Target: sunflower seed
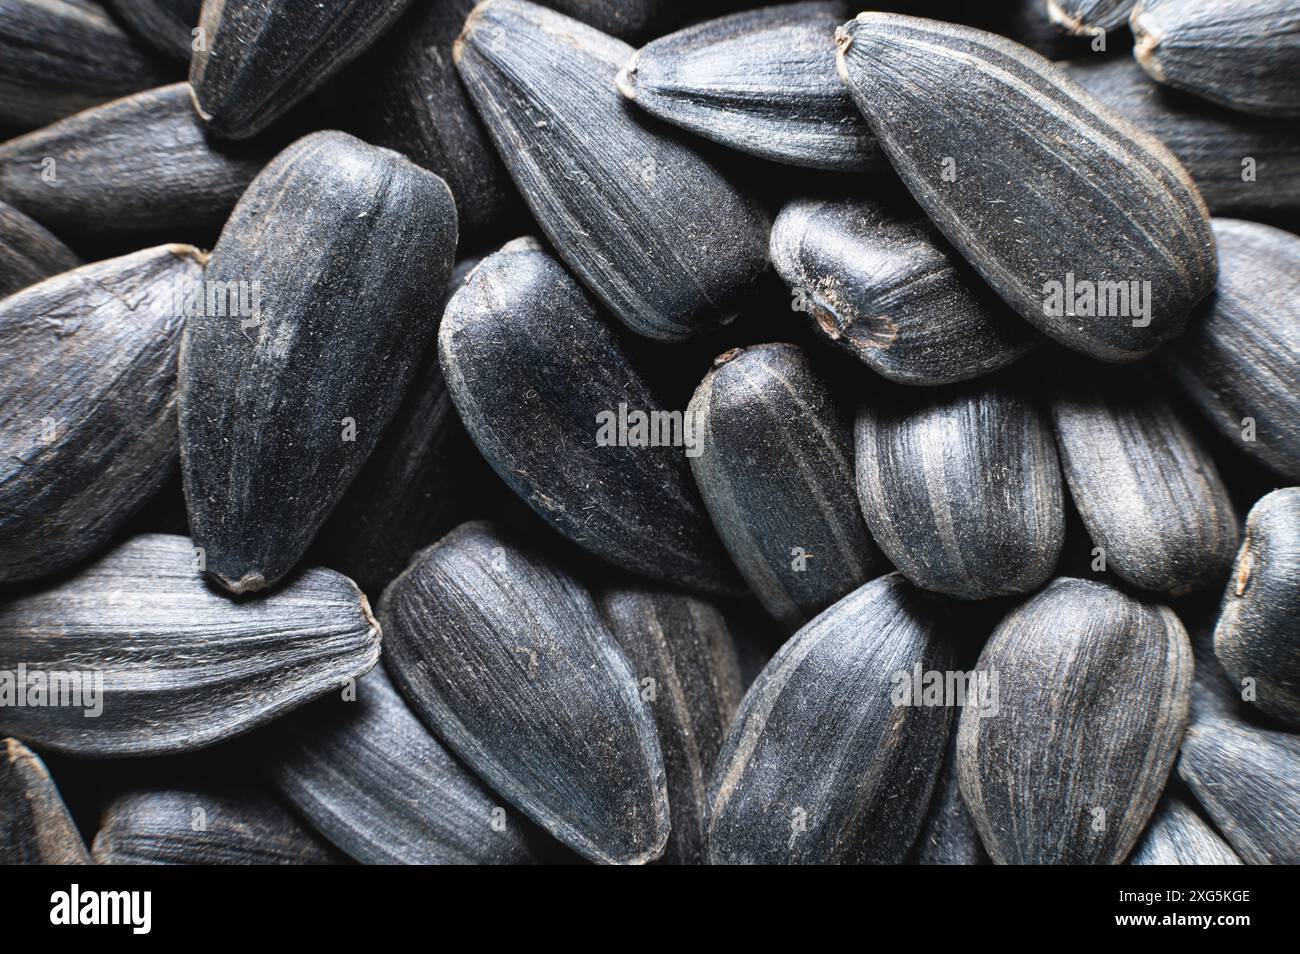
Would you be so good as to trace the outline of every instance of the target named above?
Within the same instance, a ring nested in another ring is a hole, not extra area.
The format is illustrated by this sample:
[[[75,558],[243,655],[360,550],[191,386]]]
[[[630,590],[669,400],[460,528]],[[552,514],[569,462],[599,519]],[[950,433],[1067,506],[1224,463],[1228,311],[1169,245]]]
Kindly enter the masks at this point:
[[[378,658],[380,633],[364,597],[347,578],[327,570],[308,570],[275,595],[258,601],[234,602],[206,586],[198,570],[205,554],[186,537],[144,534],[127,541],[67,581],[0,606],[0,700],[7,685],[14,702],[0,706],[0,731],[58,752],[84,757],[152,755],[196,749],[247,731],[368,671]]]
[[[1245,538],[1225,594],[1222,611],[1214,636],[1214,652],[1226,671],[1243,687],[1248,681],[1255,692],[1254,703],[1265,712],[1300,730],[1300,488],[1292,487],[1270,493],[1257,502],[1248,515]]]
[[[969,379],[1008,365],[1042,340],[975,276],[919,211],[911,216],[877,202],[849,200],[797,200],[786,205],[777,217],[770,237],[773,266],[795,294],[794,308],[810,313],[820,334],[889,380],[907,384],[934,385]]]
[[[1072,77],[1098,98],[1169,147],[1190,172],[1210,211],[1217,215],[1236,215],[1248,218],[1290,216],[1300,213],[1300,129],[1294,124],[1237,113],[1151,82],[1139,65],[1129,58],[1092,59],[1061,64]]]
[[[672,0],[543,0],[543,5],[578,20],[603,32],[630,42],[663,35],[684,20],[697,15],[698,8]],[[717,0],[706,0],[705,9],[717,4]]]
[[[621,321],[640,334],[663,340],[679,340],[735,316],[741,295],[748,292],[766,268],[767,218],[758,205],[746,197],[673,129],[641,120],[616,90],[613,78],[634,52],[631,47],[578,22],[522,0],[486,0],[474,9],[453,51],[461,77],[510,172],[541,227],[571,269]]]
[[[1053,23],[1066,32],[1079,35],[1093,35],[1099,30],[1111,30],[1125,26],[1136,0],[1046,0],[1047,11]]]
[[[0,754],[0,865],[18,865],[91,864],[91,859],[80,834],[43,762],[19,740],[10,738],[0,740],[3,750]]]
[[[1159,359],[1190,400],[1223,436],[1274,471],[1300,481],[1300,374],[1296,368],[1300,348],[1300,237],[1266,225],[1220,218],[1213,222],[1221,261],[1221,275],[1216,294],[1204,307],[1183,338],[1160,352]]]
[[[1157,810],[1150,825],[1129,860],[1130,865],[1241,865],[1242,861],[1182,797],[1166,795]]]
[[[106,0],[116,18],[139,38],[160,53],[189,62],[194,44],[201,42],[197,29],[202,0]]]
[[[1177,770],[1229,843],[1247,864],[1300,864],[1300,735],[1257,729],[1235,721],[1218,719],[1196,724],[1187,732]]]
[[[196,108],[203,121],[214,133],[225,138],[245,139],[265,129],[367,48],[399,18],[411,0],[374,0],[361,4],[345,0],[316,0],[308,6],[288,5],[270,0],[224,0],[203,4],[198,28],[204,41],[194,47],[189,76]]]
[[[1169,608],[1137,601],[1106,585],[1062,577],[1008,615],[983,650],[976,671],[999,675],[1000,703],[996,716],[967,706],[960,718],[958,764],[962,793],[991,857],[998,864],[1121,864],[1146,826],[1173,764],[1187,720],[1193,666],[1192,651],[1182,624]]]
[[[961,795],[957,766],[957,735],[954,730],[949,739],[943,768],[936,785],[930,809],[916,847],[916,863],[922,865],[985,865],[991,862],[982,844],[974,820]]]
[[[850,16],[848,3],[810,1],[743,12],[693,26],[653,41],[635,52],[616,79],[619,90],[640,108],[677,126],[730,147],[771,160],[811,168],[852,171],[884,168],[887,164],[869,128],[835,71],[834,29]]]
[[[396,410],[435,329],[434,311],[451,273],[456,243],[455,208],[444,181],[395,154],[333,131],[306,136],[278,156],[253,182],[230,217],[205,271],[207,287],[249,289],[255,305],[236,316],[204,313],[189,320],[181,347],[179,404],[182,466],[193,536],[207,550],[207,571],[235,594],[271,586],[295,565],[373,448]]]
[[[202,783],[146,787],[116,796],[105,808],[100,829],[92,844],[96,862],[111,865],[313,865],[341,863],[341,857],[300,823],[258,786],[205,779]]]
[[[528,864],[537,859],[530,841],[543,837],[525,820],[503,808],[499,799],[480,782],[429,733],[395,691],[380,665],[358,682],[353,699],[326,698],[272,725],[272,741],[265,746],[264,769],[280,794],[323,835],[357,861],[367,864]]]
[[[1300,116],[1300,11],[1292,0],[1139,0],[1130,18],[1135,40],[1134,56],[1154,80],[1244,112],[1273,116]]]
[[[177,228],[219,227],[253,177],[272,156],[271,149],[251,144],[228,145],[210,139],[194,112],[187,84],[180,83],[136,94],[71,116],[50,126],[0,145],[0,197],[47,225],[70,234],[108,234]]]
[[[1068,347],[1105,361],[1133,361],[1181,332],[1192,307],[1212,289],[1215,276],[1214,242],[1204,204],[1189,176],[1170,151],[1092,96],[1044,58],[1001,37],[971,28],[901,16],[867,13],[838,31],[840,70],[899,175],[938,227],[990,285],[1024,318]],[[1112,292],[1102,313],[1076,302],[1086,287]]]
[[[81,267],[35,285],[0,301],[0,354],[4,355],[5,373],[0,381],[0,527],[0,581],[32,579],[66,568],[97,550],[161,487],[176,465],[176,356],[184,320],[169,302],[174,285],[199,279],[203,255],[192,247],[173,244]]]
[[[519,239],[484,260],[448,304],[439,332],[439,358],[452,397],[466,428],[483,455],[510,488],[561,534],[608,562],[640,574],[693,589],[734,593],[741,585],[699,499],[685,454],[697,445],[698,432],[687,415],[664,409],[632,363],[630,354],[583,288],[533,239]],[[614,434],[621,409],[660,416],[665,428],[643,426],[644,442],[631,430]]]
[[[774,344],[730,351],[720,357],[695,393],[687,412],[700,433],[700,455],[691,458],[692,470],[711,517],[741,574],[770,614],[793,632],[827,607],[888,568],[865,527],[855,494],[851,432],[827,387],[803,351],[794,345]]]
[[[176,79],[174,66],[157,60],[116,25],[99,4],[81,0],[0,0],[0,122],[26,129],[41,126],[91,106]]]
[[[0,299],[46,278],[77,267],[82,264],[76,254],[42,226],[14,208],[0,202]]]
[[[1043,584],[1056,564],[1064,539],[1061,479],[1051,432],[1034,403],[1015,385],[998,382],[937,389],[906,389],[866,400],[859,409],[855,428],[857,488],[867,526],[886,556],[916,585],[966,600],[1028,592]]]
[[[662,861],[678,864],[704,864],[708,782],[718,751],[744,691],[735,646],[727,623],[716,607],[696,597],[633,583],[610,585],[598,593],[597,604],[610,631],[626,654],[642,700],[648,703],[656,724],[665,767],[672,831]]]
[[[434,344],[427,349],[402,402],[370,456],[322,528],[313,545],[314,562],[334,568],[355,580],[364,592],[377,596],[409,563],[415,552],[435,541],[465,519],[473,481],[483,469],[452,404]],[[436,313],[440,317],[447,302],[479,261],[473,258],[457,265]]]
[[[360,68],[372,71],[373,81],[357,93],[364,101],[366,139],[396,150],[445,179],[455,197],[462,243],[478,246],[502,241],[531,227],[522,200],[469,99],[452,60],[451,48],[476,0],[445,0],[418,4],[367,55]]]
[[[639,696],[635,675],[586,590],[565,572],[483,523],[469,523],[416,556],[409,569],[385,591],[382,605],[387,671],[414,711],[484,782],[560,840],[593,862],[642,863],[661,856],[670,830],[664,765],[652,715]]]
[[[716,764],[710,788],[709,854],[713,863],[900,863],[918,836],[943,759],[952,713],[948,707],[898,703],[900,676],[910,687],[913,671],[951,670],[952,647],[940,633],[944,604],[917,591],[896,573],[865,584],[812,621],[784,645],[745,695]]]
[[[1102,549],[1107,568],[1135,587],[1176,595],[1220,584],[1228,572],[1239,538],[1237,515],[1212,458],[1142,368],[1099,368],[1092,363],[1069,368],[1053,377],[1050,406],[1062,468],[1074,502],[1094,543]]]

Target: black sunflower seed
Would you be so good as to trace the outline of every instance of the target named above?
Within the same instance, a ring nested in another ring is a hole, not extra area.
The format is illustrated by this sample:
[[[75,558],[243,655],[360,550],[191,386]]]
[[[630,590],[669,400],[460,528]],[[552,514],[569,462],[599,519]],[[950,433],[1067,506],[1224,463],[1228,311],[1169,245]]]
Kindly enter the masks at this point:
[[[1242,865],[1242,861],[1215,831],[1203,820],[1186,800],[1176,795],[1166,795],[1157,809],[1148,828],[1129,859],[1130,865]]]
[[[0,299],[48,277],[73,269],[83,264],[76,254],[45,228],[18,210],[0,202]]]
[[[1212,289],[1215,276],[1214,243],[1205,206],[1190,177],[1168,149],[1102,103],[1041,56],[1002,37],[967,27],[896,15],[866,13],[839,30],[840,71],[904,183],[951,243],[1021,316],[1068,347],[1105,361],[1134,361],[1181,332],[1192,307]],[[1105,308],[1086,298],[1088,290],[1108,295]]]
[[[200,41],[195,31],[198,25],[202,0],[107,0],[107,4],[120,21],[139,38],[160,53],[189,62],[195,42],[206,42],[206,36]]]
[[[17,739],[0,739],[0,865],[17,865],[90,864],[91,859],[83,840],[46,767],[39,757]]]
[[[640,698],[635,675],[586,590],[567,573],[483,523],[469,523],[416,556],[409,569],[386,590],[380,610],[385,629],[385,661],[390,677],[416,713],[485,783],[561,841],[591,860],[606,863],[644,863],[662,855],[669,835],[669,812],[664,765],[652,715]]]
[[[436,309],[450,276],[456,244],[456,216],[451,196],[442,180],[388,150],[375,148],[339,132],[321,132],[305,137],[279,155],[252,183],[229,219],[204,273],[206,289],[238,289],[241,308],[208,310],[188,320],[181,348],[179,387],[181,458],[192,533],[208,555],[207,571],[236,594],[272,585],[295,565],[382,435],[436,330]]]
[[[958,766],[962,793],[992,859],[999,864],[1119,864],[1125,859],[1144,829],[1171,771],[1187,721],[1193,664],[1188,636],[1176,616],[1167,607],[1139,602],[1104,584],[1062,577],[1007,616],[985,646],[976,669],[999,683],[998,711],[968,707],[962,712],[958,737]]]
[[[634,52],[630,46],[567,17],[522,0],[484,0],[470,16],[454,51],[459,72],[503,160],[545,234],[571,269],[621,321],[640,334],[663,340],[679,340],[734,317],[740,299],[765,271],[768,222],[762,210],[735,187],[676,130],[644,119],[616,90],[613,78]]]
[[[439,331],[439,358],[454,403],[478,449],[513,491],[561,534],[610,563],[652,578],[695,589],[732,593],[742,587],[694,486],[686,454],[698,447],[698,433],[689,416],[663,407],[632,362],[631,354],[587,293],[559,263],[532,239],[519,239],[484,260],[450,301]],[[635,413],[646,418],[640,428],[618,426]]]
[[[197,749],[247,731],[317,697],[369,670],[378,658],[380,633],[365,599],[352,582],[331,570],[307,570],[271,597],[237,602],[206,585],[199,570],[205,555],[188,537],[144,534],[129,540],[60,585],[7,602],[0,612],[0,731],[52,750],[82,757],[153,755]]]
[[[1046,0],[1047,11],[1051,19],[1058,27],[1067,32],[1082,35],[1090,35],[1099,30],[1111,30],[1124,26],[1127,22],[1135,0]]]
[[[176,360],[184,319],[176,303],[176,288],[199,281],[203,258],[196,248],[163,246],[77,268],[0,300],[0,349],[6,371],[0,378],[0,540],[0,581],[31,579],[69,567],[103,545],[159,489],[174,470],[176,455]]]

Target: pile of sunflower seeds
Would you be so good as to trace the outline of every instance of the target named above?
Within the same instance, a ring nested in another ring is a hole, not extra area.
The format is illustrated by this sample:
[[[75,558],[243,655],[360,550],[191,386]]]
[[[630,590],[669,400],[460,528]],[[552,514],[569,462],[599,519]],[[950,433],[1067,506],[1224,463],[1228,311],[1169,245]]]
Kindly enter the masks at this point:
[[[836,2],[609,0],[319,0],[0,0],[0,863],[574,863],[1268,864],[1300,862],[1300,486],[1300,345],[1300,0],[889,0],[871,13]]]

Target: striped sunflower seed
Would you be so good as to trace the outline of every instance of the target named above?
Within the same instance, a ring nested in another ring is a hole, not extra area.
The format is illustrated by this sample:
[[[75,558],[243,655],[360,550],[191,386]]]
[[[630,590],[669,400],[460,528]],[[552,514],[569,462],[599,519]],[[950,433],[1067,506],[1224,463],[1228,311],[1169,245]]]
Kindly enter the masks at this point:
[[[513,491],[561,534],[604,560],[641,575],[693,589],[727,593],[743,588],[694,487],[686,457],[699,434],[687,415],[665,409],[633,364],[629,351],[587,293],[557,261],[530,238],[513,241],[483,261],[448,304],[439,332],[439,361],[460,417],[481,453]],[[673,435],[672,421],[652,434],[616,433],[620,409],[668,415],[681,426]]]
[[[159,53],[188,62],[191,58],[192,48],[199,38],[195,33],[198,24],[202,0],[106,0],[114,15],[137,37]]]
[[[1061,64],[1073,78],[1096,97],[1169,147],[1190,173],[1211,212],[1217,216],[1261,217],[1272,218],[1300,215],[1300,130],[1296,124],[1239,113],[1153,83],[1134,60],[1125,57],[1084,59]]]
[[[1255,728],[1239,721],[1220,718],[1192,725],[1183,744],[1177,771],[1229,843],[1247,864],[1300,864],[1300,736]]]
[[[41,126],[100,103],[178,79],[174,66],[159,60],[122,30],[99,4],[81,0],[0,0],[0,122],[25,129]]]
[[[805,2],[743,12],[698,24],[655,40],[636,51],[615,79],[621,93],[640,108],[677,126],[743,152],[796,166],[845,171],[864,171],[888,166],[871,132],[835,71],[834,30],[850,16],[847,2]]]
[[[91,864],[91,858],[79,832],[43,761],[16,738],[0,739],[0,836],[0,865],[38,865]]]
[[[950,608],[915,589],[897,573],[866,583],[812,621],[785,644],[746,693],[718,757],[710,788],[709,852],[712,863],[900,863],[918,837],[943,760],[952,714],[946,705],[899,704],[900,678],[910,686],[913,671],[950,671],[953,649],[940,621]]]
[[[1179,619],[1167,607],[1139,602],[1104,584],[1061,577],[1007,616],[984,647],[976,672],[997,673],[1001,699],[995,715],[969,706],[962,711],[958,736],[958,766],[962,793],[991,857],[998,864],[1119,864],[1125,859],[1146,826],[1172,768],[1187,721],[1193,666],[1191,645]]]
[[[642,120],[615,89],[614,77],[633,54],[632,47],[585,25],[524,0],[486,0],[474,9],[453,51],[463,81],[517,186],[547,237],[576,276],[630,329],[649,337],[672,342],[731,319],[767,265],[766,244],[769,225],[765,214],[674,129]]]
[[[1111,30],[1125,26],[1136,0],[1046,0],[1047,11],[1053,23],[1066,32],[1079,35],[1093,35],[1099,30]]]
[[[1107,568],[1135,587],[1177,596],[1202,588],[1221,585],[1228,572],[1239,538],[1237,517],[1226,488],[1209,453],[1181,419],[1143,368],[1099,368],[1092,364],[1068,368],[1052,380],[1049,402],[1063,471],[1073,499],[1094,544],[1102,548]]]
[[[1251,683],[1256,707],[1300,730],[1300,486],[1271,492],[1255,504],[1247,518],[1244,542],[1229,580],[1214,637],[1214,651],[1219,661],[1240,687]]]
[[[187,537],[144,534],[130,539],[63,583],[0,605],[0,701],[0,731],[55,751],[81,757],[155,755],[197,749],[247,731],[336,688],[369,670],[378,658],[380,632],[366,600],[350,580],[329,570],[307,570],[270,598],[235,602],[205,585],[198,568],[205,556]]]
[[[109,865],[314,865],[343,863],[342,857],[294,818],[264,790],[255,784],[206,780],[184,784],[149,785],[117,795],[106,807],[92,848],[96,863]]]
[[[454,204],[443,181],[391,151],[375,148],[340,132],[321,132],[305,137],[279,155],[250,186],[229,219],[204,271],[206,288],[240,290],[239,314],[220,309],[189,318],[181,347],[179,385],[181,459],[192,533],[207,552],[207,572],[236,594],[271,586],[293,568],[376,444],[397,408],[436,329],[435,310],[451,274],[457,238]]]
[[[1041,338],[1011,312],[965,264],[923,216],[907,214],[877,202],[852,200],[797,200],[787,204],[775,220],[770,241],[773,266],[795,295],[793,307],[812,315],[815,331],[886,378],[903,384],[936,385],[971,379],[1009,364],[1038,344]]]
[[[619,582],[602,588],[596,596],[602,617],[628,659],[642,699],[654,716],[665,767],[671,824],[670,837],[661,860],[668,864],[705,864],[709,778],[724,737],[744,691],[736,648],[726,620],[715,606],[696,597],[638,583]]]
[[[32,579],[69,567],[104,545],[165,482],[176,466],[176,361],[184,317],[173,308],[172,293],[178,283],[197,281],[202,273],[202,253],[191,247],[172,244],[77,268],[39,283],[0,301],[0,354],[6,372],[0,378],[0,532],[0,581]]]
[[[1300,10],[1292,0],[1139,0],[1132,12],[1130,21],[1135,40],[1134,56],[1153,80],[1240,111],[1262,115],[1300,117]]]
[[[220,226],[252,179],[274,154],[266,145],[245,144],[231,145],[212,140],[195,114],[187,84],[181,83],[142,92],[80,113],[0,145],[0,198],[18,207],[41,222],[67,234],[113,235],[143,231]]]
[[[272,725],[271,740],[264,747],[264,770],[281,796],[336,846],[363,864],[527,864],[538,860],[538,842],[550,840],[510,810],[434,738],[394,690],[380,665],[356,684],[354,697],[324,699]]]
[[[925,823],[917,843],[915,861],[921,865],[986,865],[992,863],[982,843],[973,818],[962,797],[957,766],[957,733],[953,731],[949,739],[943,768],[936,785],[934,794]]]
[[[766,610],[792,632],[842,597],[889,568],[865,527],[854,489],[852,434],[830,391],[802,350],[790,344],[773,344],[729,351],[719,358],[694,395],[687,412],[700,434],[700,455],[691,458],[692,471],[713,522],[737,567]]]
[[[1192,307],[1213,289],[1215,277],[1214,243],[1205,206],[1189,175],[1169,150],[1087,92],[1046,59],[1006,39],[968,27],[896,15],[866,13],[838,31],[840,71],[903,182],[947,238],[993,288],[1026,320],[1068,347],[1106,361],[1134,361],[1182,332]]]
[[[0,202],[0,299],[46,278],[77,267],[82,263],[75,253],[45,228],[18,210]]]
[[[196,109],[207,127],[222,138],[245,139],[265,129],[360,54],[397,20],[411,0],[372,0],[360,4],[346,0],[317,0],[305,6],[266,0],[225,0],[203,3],[199,24],[205,42],[194,47],[189,75]]]
[[[656,860],[665,850],[670,824],[664,764],[652,714],[639,697],[637,679],[588,592],[571,575],[483,523],[468,523],[416,556],[409,569],[386,590],[381,607],[388,673],[413,710],[485,783],[558,839],[593,862],[634,864]]]
[[[855,431],[856,481],[862,510],[873,537],[887,557],[917,586],[967,600],[1029,592],[1042,584],[1054,569],[1064,541],[1063,496],[1059,465],[1049,426],[1022,387],[1001,381],[936,389],[903,389],[867,399],[859,409]]]
[[[1184,337],[1159,353],[1158,359],[1189,399],[1228,441],[1276,472],[1300,481],[1300,237],[1267,225],[1228,219],[1215,219],[1214,228],[1219,247],[1221,274],[1216,293],[1204,306]]]
[[[1152,821],[1129,860],[1129,865],[1242,865],[1242,861],[1214,830],[1206,823],[1186,800],[1176,795],[1166,795],[1157,809]]]

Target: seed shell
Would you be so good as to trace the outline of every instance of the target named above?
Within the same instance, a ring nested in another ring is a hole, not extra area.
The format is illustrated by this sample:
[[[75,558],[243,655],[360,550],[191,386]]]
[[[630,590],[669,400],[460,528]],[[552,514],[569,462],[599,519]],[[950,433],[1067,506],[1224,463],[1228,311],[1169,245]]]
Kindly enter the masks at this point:
[[[43,223],[67,234],[115,235],[126,232],[220,226],[252,179],[274,153],[263,144],[225,144],[210,137],[195,114],[187,84],[181,83],[141,92],[80,113],[0,145],[0,197]]]
[[[698,24],[655,40],[635,52],[616,79],[620,92],[640,108],[677,126],[725,145],[760,157],[797,166],[844,171],[864,171],[888,166],[871,132],[836,73],[834,35],[837,26],[849,17],[849,5],[841,2],[812,2],[790,4],[743,12]]]
[[[694,596],[631,582],[603,587],[596,600],[608,628],[625,653],[642,697],[653,714],[664,760],[672,831],[661,861],[678,864],[704,864],[708,813],[707,788],[713,765],[744,690],[736,648],[725,618],[715,606]]]
[[[1063,494],[1056,451],[1048,424],[1021,386],[1003,381],[936,389],[907,389],[868,398],[859,408],[855,431],[857,489],[866,523],[886,556],[917,586],[967,600],[1029,592],[1043,583],[1054,569],[1064,541]]]
[[[630,46],[571,19],[522,0],[486,0],[474,9],[453,51],[463,81],[517,186],[541,227],[571,270],[623,323],[639,334],[665,341],[680,340],[730,319],[765,269],[768,222],[763,210],[734,186],[676,130],[642,117],[616,90],[613,79],[634,52]]]
[[[1300,486],[1271,492],[1254,505],[1247,519],[1245,538],[1225,593],[1222,609],[1214,635],[1214,651],[1223,668],[1240,684],[1252,679],[1255,691],[1254,703],[1265,712],[1300,730]]]
[[[193,48],[200,38],[194,34],[198,24],[202,0],[106,0],[114,15],[138,38],[162,54],[189,62]]]
[[[172,292],[177,283],[196,282],[202,274],[202,253],[191,247],[172,244],[85,266],[53,277],[0,301],[0,424],[0,581],[33,579],[71,566],[105,544],[168,479],[176,463],[176,359],[184,320],[173,307]]]
[[[1126,25],[1135,0],[1046,0],[1047,11],[1053,23],[1066,32],[1079,35],[1093,35],[1099,30],[1112,30]]]
[[[109,865],[314,865],[342,863],[341,857],[315,834],[307,829],[257,785],[205,780],[201,783],[178,786],[143,787],[117,796],[107,805],[92,849],[96,863]]]
[[[651,861],[663,854],[669,833],[669,810],[664,766],[653,717],[641,699],[630,663],[606,627],[590,594],[569,574],[484,523],[468,523],[416,556],[409,569],[386,590],[382,603],[387,671],[416,713],[484,782],[557,838],[593,862],[634,864]]]
[[[982,843],[973,818],[961,795],[957,765],[957,734],[955,730],[950,734],[943,768],[936,785],[929,811],[916,846],[916,863],[922,865],[986,865],[992,863]]]
[[[203,3],[199,24],[206,42],[192,54],[189,77],[196,109],[206,125],[222,138],[245,139],[265,129],[360,54],[399,18],[411,0],[368,0],[364,4],[343,0],[318,0],[308,5],[279,3],[274,0],[225,0]]]
[[[947,238],[978,272],[1022,317],[1066,346],[1103,361],[1137,360],[1182,331],[1192,307],[1212,290],[1215,277],[1214,243],[1205,206],[1188,174],[1168,149],[1095,98],[1046,59],[1004,38],[967,27],[896,15],[865,13],[838,31],[840,72],[904,183]],[[1076,282],[1149,283],[1144,316],[1081,317],[1052,295]]]
[[[18,210],[0,202],[0,299],[53,275],[75,268],[82,264],[76,254],[45,228]]]
[[[295,565],[382,435],[436,330],[436,308],[451,273],[457,239],[455,209],[446,183],[400,156],[336,131],[307,135],[277,157],[252,183],[229,219],[205,271],[207,284],[260,289],[259,313],[251,318],[205,313],[188,321],[181,348],[179,401],[182,469],[193,536],[208,553],[207,571],[226,588],[238,594],[273,585]]]
[[[1241,859],[1182,797],[1167,795],[1162,801],[1149,826],[1129,860],[1130,865],[1242,865]]]
[[[462,421],[481,453],[512,490],[563,536],[612,564],[661,581],[712,592],[733,592],[743,588],[699,498],[683,447],[600,444],[603,415],[618,416],[621,406],[648,414],[665,408],[643,379],[609,321],[575,279],[533,239],[519,239],[484,260],[448,304],[439,332],[440,365]],[[678,434],[684,442],[696,435],[687,415]]]
[[[0,123],[27,130],[47,124],[86,108],[176,79],[174,66],[158,59],[117,26],[99,4],[81,0],[0,0]]]
[[[1242,114],[1152,82],[1137,63],[1128,57],[1094,58],[1061,63],[1071,77],[1099,99],[1169,147],[1190,173],[1211,212],[1216,216],[1265,217],[1293,217],[1300,214],[1300,128],[1294,123]]]
[[[1187,720],[1193,666],[1191,645],[1179,619],[1167,607],[1139,602],[1104,584],[1061,577],[1007,616],[984,648],[976,671],[998,676],[999,704],[996,714],[967,706],[962,712],[958,736],[958,765],[962,793],[992,859],[999,864],[1120,864],[1145,828],[1172,768]]]
[[[1243,112],[1269,116],[1300,117],[1300,10],[1292,0],[1139,0],[1132,12],[1130,21],[1135,40],[1134,55],[1153,80]]]
[[[0,865],[40,865],[91,864],[91,859],[82,838],[42,760],[16,738],[0,738]]]
[[[924,671],[951,669],[952,647],[942,631],[943,604],[917,591],[897,573],[866,583],[812,621],[785,644],[746,693],[718,758],[710,787],[709,855],[713,864],[900,863],[919,835],[942,763],[952,711],[946,706],[898,705],[895,698],[899,674],[910,683],[914,667]]]
[[[1184,336],[1157,356],[1184,394],[1228,441],[1276,472],[1296,481],[1300,476],[1300,237],[1270,226],[1229,219],[1215,219],[1214,226],[1221,263],[1221,277],[1215,294],[1202,308]]]
[[[854,491],[852,432],[822,379],[802,349],[790,344],[772,344],[732,350],[722,355],[696,391],[687,412],[700,433],[700,455],[691,458],[692,471],[713,522],[737,567],[766,610],[792,632],[853,590],[889,568],[868,534]]]
[[[935,385],[970,379],[1008,365],[1042,340],[976,276],[923,216],[872,201],[803,199],[789,202],[776,218],[771,235],[771,258],[777,271],[814,320],[814,330],[885,378],[904,384]]]
[[[402,700],[379,665],[355,685],[355,699],[326,698],[274,724],[264,752],[264,769],[280,795],[335,845],[362,864],[529,864],[538,859],[529,841],[544,837],[516,814],[507,815],[501,801],[435,739]]]
[[[1209,453],[1142,368],[1098,368],[1092,365],[1071,367],[1055,377],[1050,387],[1050,407],[1062,468],[1073,499],[1094,544],[1103,548],[1107,568],[1129,583],[1143,589],[1175,595],[1220,584],[1228,572],[1239,538],[1238,520],[1226,488]]]
[[[58,752],[80,757],[155,755],[194,750],[252,729],[367,672],[378,658],[380,633],[365,599],[350,580],[329,570],[307,570],[274,595],[259,600],[233,601],[206,585],[196,566],[204,558],[189,538],[166,535],[138,535],[64,582],[0,606],[0,672],[15,674],[9,692],[21,694],[29,703],[0,706],[0,732]],[[74,688],[79,677],[81,705],[52,704],[55,678]],[[49,694],[36,695],[34,686],[49,683]]]
[[[1217,719],[1193,725],[1184,741],[1178,771],[1224,837],[1247,864],[1279,864],[1294,865],[1300,863],[1300,736],[1255,728],[1233,720]]]

